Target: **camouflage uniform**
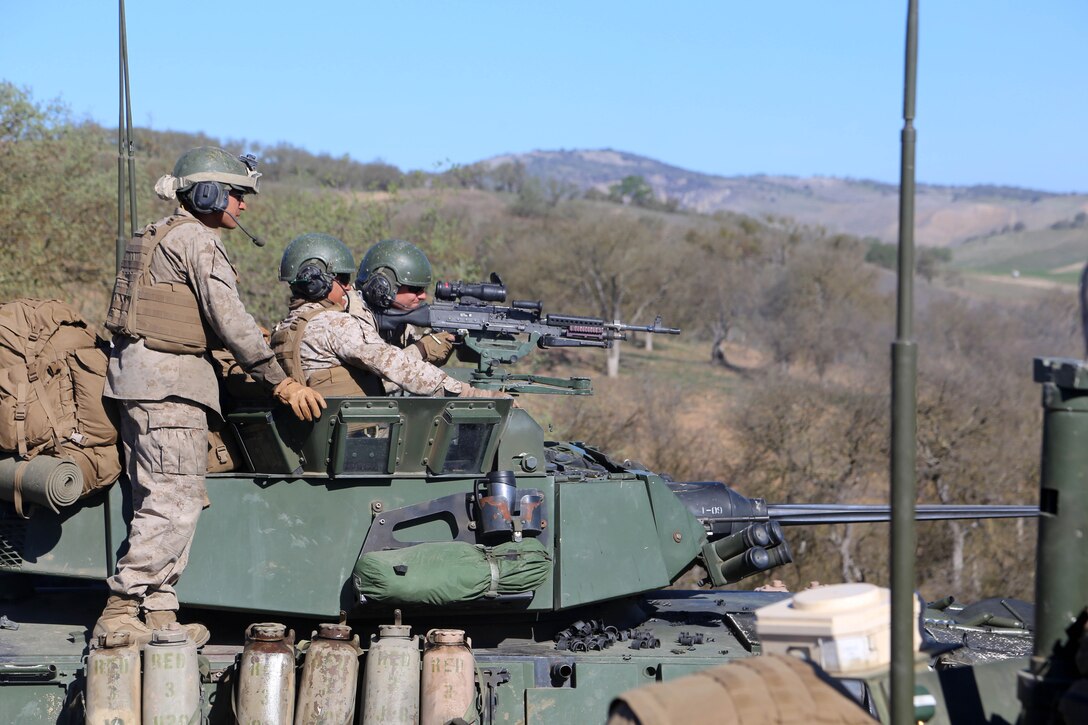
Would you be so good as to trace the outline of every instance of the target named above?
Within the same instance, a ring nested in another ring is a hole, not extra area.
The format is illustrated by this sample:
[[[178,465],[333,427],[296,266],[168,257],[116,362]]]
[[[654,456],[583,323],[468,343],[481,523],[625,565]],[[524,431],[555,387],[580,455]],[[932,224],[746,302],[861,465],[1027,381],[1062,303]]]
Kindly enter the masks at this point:
[[[204,475],[206,471],[208,410],[221,416],[218,380],[211,356],[170,353],[149,349],[141,338],[115,337],[104,395],[121,401],[122,433],[129,481],[132,487],[134,512],[128,538],[128,549],[107,584],[115,595],[143,600],[143,607],[150,611],[178,609],[174,587],[186,565],[197,522],[205,497]],[[249,374],[273,387],[286,377],[259,329],[238,296],[235,273],[216,231],[199,223],[186,223],[169,230],[153,253],[149,270],[153,282],[186,284],[195,295],[201,314],[210,332],[222,341]],[[174,215],[191,218],[188,212],[179,208]]]
[[[300,361],[307,378],[318,371],[346,365],[364,369],[377,375],[384,381],[386,392],[401,390],[417,395],[459,395],[465,384],[441,371],[438,367],[423,361],[419,349],[413,346],[402,349],[384,339],[379,332],[374,316],[358,293],[353,290],[349,295],[349,305],[345,311],[328,310],[313,317],[305,327],[299,346]],[[302,314],[322,307],[322,302],[305,302],[293,308],[286,318],[277,325],[274,334],[289,326]],[[409,342],[405,337],[400,342]]]

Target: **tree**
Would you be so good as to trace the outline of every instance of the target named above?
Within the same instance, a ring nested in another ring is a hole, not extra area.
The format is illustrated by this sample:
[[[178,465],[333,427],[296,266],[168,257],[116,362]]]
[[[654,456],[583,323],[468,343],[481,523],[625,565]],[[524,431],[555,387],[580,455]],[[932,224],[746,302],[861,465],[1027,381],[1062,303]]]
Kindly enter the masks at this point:
[[[652,188],[641,175],[628,175],[618,184],[609,187],[609,199],[614,202],[642,207],[647,207],[654,199],[654,193]]]
[[[527,179],[525,165],[520,161],[503,163],[493,168],[490,173],[495,190],[502,192],[519,193]]]
[[[520,185],[515,198],[508,207],[511,213],[516,216],[529,218],[536,217],[546,217],[554,205],[549,203],[542,185],[538,179],[530,178]]]
[[[733,474],[743,494],[765,498],[770,502],[846,503],[870,500],[887,466],[887,409],[884,396],[863,385],[860,389],[827,383],[814,384],[778,375],[753,388],[741,400],[734,421],[742,456]],[[794,550],[801,553],[792,572],[785,573],[796,585],[812,580],[850,582],[877,579],[886,568],[882,547],[866,545],[876,532],[863,525],[844,525],[790,530],[789,537]]]
[[[512,289],[530,290],[543,299],[569,301],[574,308],[561,311],[595,316],[609,321],[616,320],[641,322],[650,309],[664,300],[678,281],[678,275],[684,261],[679,254],[671,253],[676,242],[660,221],[618,212],[595,216],[575,214],[552,219],[547,226],[528,231],[495,250],[495,265],[508,271]],[[606,372],[610,377],[618,376],[621,345],[617,342],[608,352]]]
[[[686,262],[687,273],[684,278],[682,307],[700,312],[688,323],[698,331],[708,334],[711,340],[710,357],[712,363],[732,367],[725,353],[724,344],[740,326],[756,317],[760,301],[759,289],[765,282],[763,247],[760,239],[744,236],[736,225],[723,221],[708,229],[690,229],[684,234],[682,255]]]
[[[44,104],[34,101],[29,92],[6,82],[0,82],[0,220],[0,246],[5,261],[0,267],[0,297],[24,296],[32,286],[48,297],[58,296],[58,289],[79,289],[73,297],[81,301],[80,309],[99,317],[105,305],[105,279],[112,281],[113,255],[102,255],[87,247],[116,237],[116,220],[107,211],[116,207],[116,142],[91,123],[75,124],[64,106],[57,102]],[[63,194],[63,203],[58,203],[58,194]]]
[[[779,278],[766,292],[766,332],[776,361],[787,367],[803,361],[813,365],[818,375],[823,376],[831,364],[843,360],[850,354],[864,358],[878,336],[874,321],[884,317],[880,311],[888,309],[888,301],[876,292],[876,272],[858,263],[862,256],[857,241],[846,237],[834,237],[820,245],[810,246],[796,253]]]

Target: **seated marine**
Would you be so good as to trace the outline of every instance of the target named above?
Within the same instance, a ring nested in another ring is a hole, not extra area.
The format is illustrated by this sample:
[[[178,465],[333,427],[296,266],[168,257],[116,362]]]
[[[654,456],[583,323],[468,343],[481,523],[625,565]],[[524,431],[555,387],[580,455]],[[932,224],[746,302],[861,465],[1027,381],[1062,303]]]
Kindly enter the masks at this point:
[[[358,273],[365,280],[360,292],[349,290],[350,274],[355,270],[352,254],[339,239],[322,233],[308,233],[294,239],[285,250],[280,265],[280,280],[289,282],[291,290],[290,313],[272,330],[272,347],[283,368],[326,396],[380,396],[401,390],[414,395],[472,397],[510,397],[502,393],[478,389],[447,375],[434,364],[445,362],[452,350],[452,336],[426,335],[414,342],[407,332],[390,340],[384,339],[368,306],[414,308],[425,300],[432,273],[429,261],[419,248],[400,240],[386,240],[374,246],[365,256]]]

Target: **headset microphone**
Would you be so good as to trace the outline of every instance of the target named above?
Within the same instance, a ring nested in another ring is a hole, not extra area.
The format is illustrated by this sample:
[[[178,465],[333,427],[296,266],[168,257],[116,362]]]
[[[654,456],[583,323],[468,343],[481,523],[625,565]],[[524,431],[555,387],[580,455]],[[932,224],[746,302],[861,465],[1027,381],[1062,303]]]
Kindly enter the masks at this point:
[[[234,220],[239,229],[249,237],[254,245],[258,247],[265,247],[265,241],[261,238],[249,233],[241,224],[237,217],[236,217],[228,211],[224,210],[224,212]]]

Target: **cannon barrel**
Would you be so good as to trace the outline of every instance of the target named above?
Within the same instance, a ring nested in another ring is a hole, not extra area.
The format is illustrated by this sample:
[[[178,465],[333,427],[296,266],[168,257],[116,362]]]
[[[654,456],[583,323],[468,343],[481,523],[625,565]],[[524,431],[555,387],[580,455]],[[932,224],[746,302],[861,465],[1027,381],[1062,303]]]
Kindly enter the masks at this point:
[[[890,522],[891,508],[887,505],[847,504],[767,504],[763,498],[749,498],[720,482],[669,482],[670,489],[704,525],[711,539],[727,537],[746,529],[752,523],[773,521],[783,526]],[[921,504],[916,507],[916,521],[938,520],[1035,517],[1039,515],[1039,507],[1027,505],[955,505]]]
[[[744,578],[791,562],[794,558],[782,531],[782,526],[890,522],[892,507],[884,505],[848,504],[767,504],[764,499],[746,497],[721,482],[668,482],[669,488],[707,531],[707,543],[701,548],[700,559],[709,574],[703,583],[719,586],[735,583]],[[1015,505],[918,505],[915,509],[915,520],[936,520],[1029,517],[1039,516],[1039,507]]]
[[[885,522],[890,521],[890,506],[882,505],[789,504],[769,504],[767,508],[769,517],[784,526],[850,523]],[[913,518],[918,521],[997,518],[1025,518],[1039,516],[1038,506],[1022,505],[964,505],[918,504]]]

